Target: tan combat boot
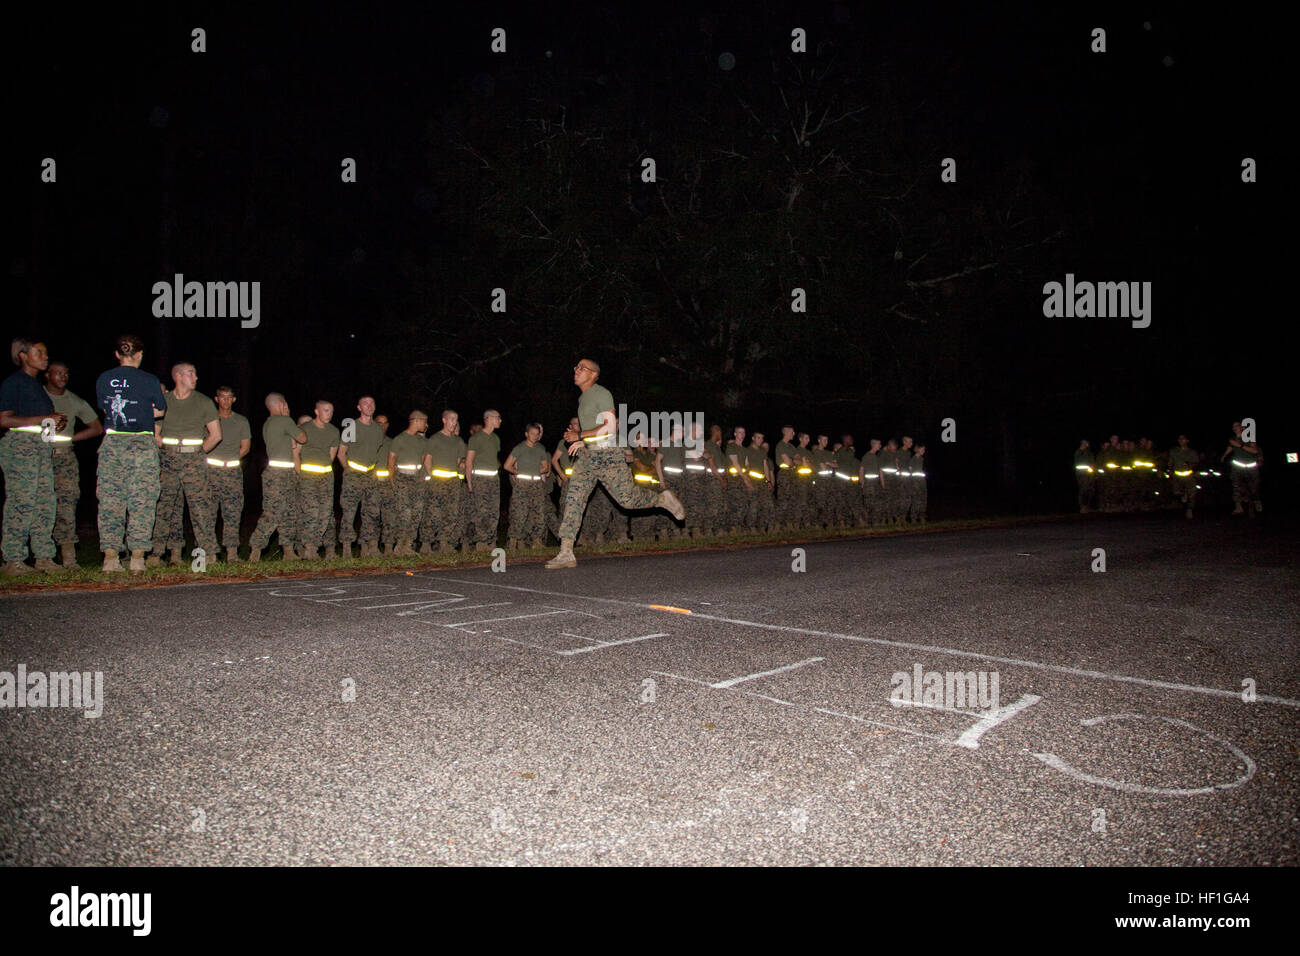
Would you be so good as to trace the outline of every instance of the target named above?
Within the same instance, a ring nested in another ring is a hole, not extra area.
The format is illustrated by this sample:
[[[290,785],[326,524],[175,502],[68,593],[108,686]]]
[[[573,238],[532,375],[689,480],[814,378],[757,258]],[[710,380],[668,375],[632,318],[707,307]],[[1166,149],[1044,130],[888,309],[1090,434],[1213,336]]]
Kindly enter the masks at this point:
[[[545,565],[546,569],[574,568],[577,565],[576,558],[573,553],[573,539],[562,539],[559,553]]]
[[[49,558],[38,558],[34,563],[34,570],[41,573],[54,572],[61,572],[66,570],[63,566],[55,562]]]
[[[231,564],[242,563],[238,553],[238,548],[234,547],[226,548],[227,556],[226,563]]]
[[[282,560],[286,562],[290,562],[299,560],[299,556],[292,544],[285,544],[283,547],[283,553]]]
[[[61,561],[64,567],[68,569],[74,569],[78,566],[77,561],[75,544],[69,543],[65,543],[61,545]]]
[[[130,551],[129,566],[130,573],[135,574],[143,573],[146,567],[145,554],[147,553],[142,549]],[[119,564],[117,570],[121,569]],[[116,557],[116,552],[113,556]]]
[[[183,547],[181,548],[174,548],[170,549],[170,565],[175,566],[183,566],[186,562],[183,553]]]
[[[262,549],[254,547],[250,549],[250,553],[248,559],[248,563],[256,563],[260,562]]]
[[[103,573],[123,572],[118,552],[114,551],[103,551],[103,563],[101,569]]]

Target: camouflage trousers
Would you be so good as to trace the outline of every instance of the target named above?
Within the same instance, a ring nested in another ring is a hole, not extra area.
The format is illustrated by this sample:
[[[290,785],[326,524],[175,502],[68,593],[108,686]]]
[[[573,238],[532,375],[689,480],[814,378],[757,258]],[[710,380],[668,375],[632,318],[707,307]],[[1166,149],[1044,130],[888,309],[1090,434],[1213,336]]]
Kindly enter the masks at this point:
[[[838,480],[832,475],[817,475],[812,488],[812,508],[814,524],[818,526],[832,526],[836,521],[833,495],[835,490],[833,483]]]
[[[499,474],[490,476],[482,475],[473,475],[473,486],[466,494],[466,516],[464,538],[466,545],[486,544],[492,548],[496,547],[501,507],[501,488]]]
[[[896,523],[901,519],[899,510],[902,498],[901,480],[898,474],[894,473],[883,474],[883,486],[881,496],[883,522],[889,524]]]
[[[813,507],[813,483],[811,475],[802,476],[796,475],[792,485],[792,492],[793,502],[792,507],[795,526],[800,529],[808,528],[815,524],[815,515]]]
[[[852,495],[856,487],[855,483],[840,477],[838,472],[830,478],[832,482],[831,501],[835,524],[847,525],[852,523],[853,515],[853,508]]]
[[[332,546],[335,542],[333,531],[334,517],[334,473],[332,469],[328,472],[318,473],[299,470],[297,474],[298,494],[298,541],[304,548],[319,548],[323,546]]]
[[[256,527],[250,539],[250,547],[258,550],[266,548],[272,534],[278,531],[281,547],[291,547],[298,538],[298,491],[296,473],[293,469],[272,467],[268,465],[261,478],[262,490],[262,507]]]
[[[658,534],[661,539],[676,539],[685,536],[686,522],[678,523],[668,512],[660,511],[658,515]],[[687,495],[687,475],[685,471],[677,472],[670,472],[665,469],[663,490],[670,490],[682,501],[684,506]]]
[[[1081,512],[1092,507],[1093,498],[1095,493],[1096,481],[1094,474],[1083,472],[1076,472],[1076,478],[1078,497],[1078,506]]]
[[[603,487],[597,487],[590,497],[584,508],[581,503],[573,503],[581,515],[579,539],[583,545],[591,545],[609,540],[626,540],[629,528],[627,516],[615,507],[612,500]],[[564,487],[559,525],[562,530],[569,505],[567,493],[569,486],[568,482]]]
[[[229,549],[239,549],[241,525],[245,501],[242,465],[235,467],[228,467],[208,465],[209,481],[215,502],[214,517],[219,513],[222,521],[222,547]]]
[[[396,545],[399,515],[395,488],[388,477],[382,477],[375,476],[379,516],[378,539],[391,547]]]
[[[629,521],[631,536],[636,541],[654,540],[660,527],[659,516],[655,514],[639,514],[630,516]],[[647,490],[657,495],[661,490],[656,478],[654,482],[638,481],[634,475],[632,479],[639,488]]]
[[[1231,474],[1233,501],[1235,506],[1244,506],[1251,501],[1258,501],[1260,496],[1260,486],[1259,467],[1244,467],[1236,465],[1230,460],[1228,466],[1231,470]]]
[[[914,484],[910,473],[900,472],[898,484],[899,488],[898,513],[897,521],[905,523],[908,519],[914,492]]]
[[[923,476],[914,476],[908,480],[913,481],[911,501],[911,520],[925,525],[927,519],[928,501],[928,494],[927,479]]]
[[[208,555],[213,555],[217,548],[215,529],[215,500],[208,478],[208,467],[201,451],[185,453],[172,446],[164,446],[160,453],[160,482],[161,488],[153,532],[153,552],[159,555],[166,549],[184,550],[184,507],[188,505],[197,547],[202,548]]]
[[[863,507],[866,523],[873,527],[884,522],[883,494],[878,475],[876,478],[864,477],[861,483],[861,487]]]
[[[464,536],[464,519],[465,491],[464,482],[459,478],[442,478],[434,475],[427,483],[428,489],[419,535],[421,542],[454,549]]]
[[[546,529],[545,509],[550,505],[546,494],[546,484],[544,480],[533,481],[526,478],[516,478],[511,481],[511,495],[509,513],[508,538],[526,543],[533,540],[545,541]]]
[[[366,542],[378,542],[379,536],[381,485],[372,471],[362,472],[346,465],[343,471],[339,497],[341,509],[339,522],[338,539],[346,550],[358,537],[358,532],[354,524],[358,511],[360,512],[360,527],[359,540]]]
[[[394,524],[394,542],[406,541],[413,542],[419,533],[428,499],[423,470],[407,471],[398,470],[394,473],[393,478],[396,503],[396,520]]]
[[[794,470],[789,468],[782,468],[778,465],[776,480],[775,519],[781,526],[788,527],[798,524]]]
[[[75,545],[78,540],[76,529],[76,511],[80,496],[80,483],[79,464],[75,453],[69,445],[65,444],[54,452],[52,461],[55,494],[57,499],[55,520],[53,530],[53,539],[57,545],[70,544]]]
[[[633,510],[656,507],[657,495],[648,489],[637,487],[625,462],[620,448],[601,449],[587,448],[588,453],[575,461],[574,472],[568,483],[564,518],[561,524],[561,540],[575,541],[582,517],[583,506],[599,483],[606,489],[616,504],[625,509]]]
[[[713,501],[710,495],[711,485],[716,487],[717,481],[707,470],[701,471],[687,470],[685,477],[682,499],[687,511],[686,530],[694,536],[702,537],[712,532],[715,519]]]
[[[104,551],[149,550],[156,517],[156,510],[161,488],[159,454],[153,434],[149,432],[137,435],[107,435],[102,439],[98,453],[96,494],[98,502],[98,532],[100,548]]]
[[[0,441],[0,464],[5,480],[5,497],[0,548],[6,562],[23,562],[28,554],[29,541],[32,555],[38,559],[52,559],[57,551],[52,537],[57,507],[51,444],[42,440],[40,433],[11,430]]]
[[[1172,493],[1177,500],[1182,503],[1185,509],[1194,509],[1197,495],[1196,474],[1187,476],[1174,476],[1172,483]]]
[[[726,490],[727,522],[729,528],[736,528],[743,532],[753,530],[756,525],[757,505],[755,490],[752,483],[747,488],[743,479],[737,475],[728,475],[728,482]]]
[[[776,509],[773,484],[765,479],[754,479],[755,497],[755,529],[762,532],[771,532],[776,526]]]

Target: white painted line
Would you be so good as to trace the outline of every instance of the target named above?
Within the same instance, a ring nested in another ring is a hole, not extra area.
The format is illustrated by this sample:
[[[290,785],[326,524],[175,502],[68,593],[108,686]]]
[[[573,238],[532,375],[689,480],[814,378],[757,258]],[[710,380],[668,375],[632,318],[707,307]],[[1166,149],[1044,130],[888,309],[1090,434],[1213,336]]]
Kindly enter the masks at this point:
[[[962,657],[1093,679],[1127,683],[1231,699],[1241,700],[1241,691],[1221,689],[1098,671],[987,654],[961,649],[891,640],[721,617],[695,611],[689,615],[682,616],[685,621],[704,620],[776,631]],[[491,583],[441,578],[445,583],[457,583],[514,590],[546,596],[562,597],[572,600],[587,600],[646,610],[655,610],[652,605],[633,601]],[[1300,709],[1300,700],[1259,694],[1254,701]]]
[[[427,606],[418,608],[411,611],[399,612],[397,616],[410,616],[417,613],[424,613],[427,609],[428,613],[459,613],[470,610],[494,607],[512,606],[515,602],[506,601],[474,605],[457,605],[441,608],[436,606],[445,602],[425,602]]]
[[[814,657],[802,661],[773,669],[709,684],[708,686],[717,689],[725,689],[744,682],[793,670],[814,663],[824,661],[822,657]]]
[[[524,619],[567,613],[569,609],[555,609],[539,613],[517,615],[477,620],[472,620],[450,624],[445,624],[441,626],[452,628],[462,627],[468,625],[476,625],[501,621]]]
[[[1150,720],[1161,720],[1188,728],[1224,746],[1246,766],[1246,773],[1235,781],[1198,788],[1171,788],[1151,787],[1089,774],[1074,768],[1052,753],[1032,753],[1034,757],[1049,766],[1075,779],[1129,793],[1142,793],[1166,796],[1183,796],[1204,795],[1241,786],[1252,778],[1257,768],[1252,758],[1230,741],[1216,736],[1186,721],[1176,718],[1131,714],[1117,714],[1098,717],[1081,721],[1082,726],[1094,726],[1105,721],[1127,719]]]
[[[1001,708],[991,714],[985,715],[973,726],[963,733],[957,740],[955,744],[972,749],[978,749],[980,738],[991,729],[1013,717],[1018,713],[1039,702],[1043,698],[1030,694],[1024,694],[1017,702],[1006,707]]]
[[[656,638],[668,636],[668,633],[655,633],[616,641],[600,642],[591,646],[565,650],[558,650],[553,652],[562,656],[569,656],[596,651],[601,649],[643,641]]]

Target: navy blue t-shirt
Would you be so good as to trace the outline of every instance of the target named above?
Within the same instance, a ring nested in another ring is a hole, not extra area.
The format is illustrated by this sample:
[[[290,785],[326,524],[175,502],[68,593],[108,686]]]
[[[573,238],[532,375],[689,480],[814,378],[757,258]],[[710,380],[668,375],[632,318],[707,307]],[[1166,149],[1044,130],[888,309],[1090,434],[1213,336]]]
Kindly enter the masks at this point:
[[[35,378],[18,369],[0,384],[0,410],[10,411],[19,416],[52,415],[55,410],[48,394]]]
[[[96,381],[95,392],[98,406],[105,414],[105,428],[117,431],[153,433],[154,428],[154,407],[164,411],[167,406],[159,379],[152,374],[130,366],[121,366],[102,373]]]

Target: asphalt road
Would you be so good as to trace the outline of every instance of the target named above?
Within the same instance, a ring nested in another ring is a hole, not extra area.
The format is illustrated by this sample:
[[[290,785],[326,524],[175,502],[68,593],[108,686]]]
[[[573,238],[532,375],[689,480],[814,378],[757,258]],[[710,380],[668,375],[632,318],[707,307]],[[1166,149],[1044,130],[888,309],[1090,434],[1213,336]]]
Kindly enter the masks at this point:
[[[0,600],[0,670],[102,672],[102,715],[51,707],[0,708],[0,864],[879,864],[1296,865],[1298,853],[1300,544],[1261,523],[1159,515],[807,545],[802,573],[790,546],[584,560],[576,570],[548,572],[538,564],[441,572],[14,596]],[[983,701],[927,698],[890,703],[916,671],[985,676]]]

